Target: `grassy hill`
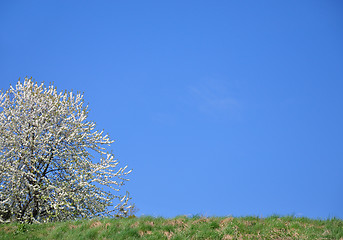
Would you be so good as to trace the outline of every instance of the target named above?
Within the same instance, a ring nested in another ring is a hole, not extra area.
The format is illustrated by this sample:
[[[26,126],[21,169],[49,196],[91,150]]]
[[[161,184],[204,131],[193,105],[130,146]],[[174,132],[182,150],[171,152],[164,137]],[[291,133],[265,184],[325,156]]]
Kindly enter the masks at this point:
[[[225,240],[234,239],[339,239],[343,240],[343,220],[338,219],[316,220],[306,218],[284,217],[273,216],[268,218],[250,217],[208,217],[208,218],[197,216],[190,218],[183,216],[171,219],[148,217],[113,219],[98,219],[39,224],[0,224],[0,239],[4,240],[25,239],[35,240],[42,239],[64,239],[69,240],[78,239],[82,240],[89,239],[223,239]]]

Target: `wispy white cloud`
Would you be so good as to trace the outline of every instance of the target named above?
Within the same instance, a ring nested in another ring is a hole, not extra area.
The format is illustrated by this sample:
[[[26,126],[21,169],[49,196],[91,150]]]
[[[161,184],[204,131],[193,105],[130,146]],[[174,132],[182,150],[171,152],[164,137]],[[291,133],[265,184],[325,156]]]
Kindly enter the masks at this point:
[[[225,82],[211,80],[211,81],[202,82],[195,85],[189,86],[188,90],[190,95],[191,101],[198,109],[198,110],[209,113],[220,112],[225,112],[234,110],[238,105],[238,101],[230,94],[230,90]]]

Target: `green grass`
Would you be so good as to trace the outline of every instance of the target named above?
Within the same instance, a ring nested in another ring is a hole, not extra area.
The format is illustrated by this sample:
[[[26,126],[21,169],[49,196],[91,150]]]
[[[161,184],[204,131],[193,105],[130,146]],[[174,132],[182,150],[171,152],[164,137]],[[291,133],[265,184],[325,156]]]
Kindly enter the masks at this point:
[[[98,219],[39,224],[0,224],[0,239],[4,240],[27,239],[33,240],[46,239],[64,239],[68,240],[79,239],[142,239],[171,239],[175,240],[180,239],[223,239],[225,240],[234,239],[339,239],[343,240],[343,220],[334,218],[326,220],[316,220],[305,218],[298,218],[290,216],[285,217],[273,216],[267,218],[251,217],[207,217],[196,216],[190,217],[180,216],[172,219],[150,217],[111,219]]]

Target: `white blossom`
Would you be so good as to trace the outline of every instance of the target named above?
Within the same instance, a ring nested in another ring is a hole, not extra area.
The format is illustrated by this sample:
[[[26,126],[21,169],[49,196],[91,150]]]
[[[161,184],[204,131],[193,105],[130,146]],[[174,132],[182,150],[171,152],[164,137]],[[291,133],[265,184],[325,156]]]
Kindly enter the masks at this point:
[[[25,78],[23,85],[19,80],[15,88],[11,86],[6,92],[0,92],[0,222],[18,221],[30,223],[56,221],[83,218],[101,217],[117,215],[125,215],[130,207],[128,203],[130,199],[127,192],[124,196],[111,193],[119,191],[124,182],[130,180],[125,177],[132,171],[126,171],[127,167],[118,168],[118,162],[111,153],[107,152],[104,145],[109,145],[114,142],[107,135],[103,136],[103,132],[94,131],[96,123],[87,121],[88,113],[88,106],[83,106],[83,95],[65,91],[58,93],[56,88],[52,84],[47,88],[32,81],[32,79]],[[97,164],[92,161],[91,151],[101,156]],[[102,189],[107,186],[108,192]]]

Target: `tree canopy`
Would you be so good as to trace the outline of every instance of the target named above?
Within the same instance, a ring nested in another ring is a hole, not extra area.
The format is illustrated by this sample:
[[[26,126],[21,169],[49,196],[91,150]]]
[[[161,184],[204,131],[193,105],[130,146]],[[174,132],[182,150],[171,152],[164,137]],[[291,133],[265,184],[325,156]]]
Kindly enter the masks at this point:
[[[4,92],[0,90],[0,222],[16,221],[29,223],[38,222],[44,222],[117,215],[125,215],[130,207],[128,191],[123,195],[120,188],[127,180],[127,176],[131,171],[127,171],[127,166],[120,168],[112,153],[108,152],[105,147],[113,143],[107,135],[103,135],[103,131],[95,131],[95,122],[87,121],[88,113],[88,106],[84,106],[84,102],[82,93],[74,94],[68,91],[60,92],[51,84],[46,88],[43,83],[39,85],[33,82],[32,78],[26,78],[22,84],[19,80],[15,86]],[[92,153],[97,154],[100,158],[95,163]]]

